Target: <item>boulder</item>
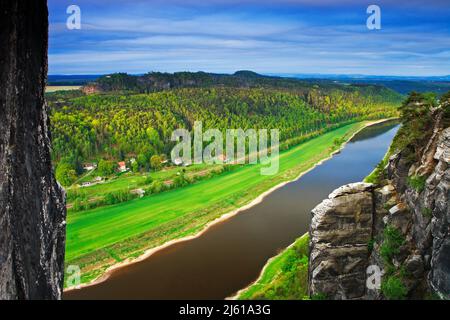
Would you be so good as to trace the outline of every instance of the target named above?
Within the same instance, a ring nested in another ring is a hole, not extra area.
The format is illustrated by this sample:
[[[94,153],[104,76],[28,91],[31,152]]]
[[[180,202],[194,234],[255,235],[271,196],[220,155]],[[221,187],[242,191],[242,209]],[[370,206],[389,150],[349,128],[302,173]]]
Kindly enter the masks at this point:
[[[373,212],[373,185],[365,183],[356,183],[341,187],[332,192],[329,197],[316,207],[312,212],[312,219],[310,233],[311,244],[310,257],[310,280],[309,287],[311,295],[318,294],[324,294],[330,299],[354,299],[361,298],[365,293],[365,281],[369,255],[368,244],[372,236]]]

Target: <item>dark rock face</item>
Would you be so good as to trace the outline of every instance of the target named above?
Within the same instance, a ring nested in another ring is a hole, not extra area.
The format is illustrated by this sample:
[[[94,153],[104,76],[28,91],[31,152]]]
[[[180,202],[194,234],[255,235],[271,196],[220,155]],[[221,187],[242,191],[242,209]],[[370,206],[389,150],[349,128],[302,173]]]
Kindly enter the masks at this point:
[[[433,216],[430,223],[431,227],[432,242],[431,259],[431,270],[429,276],[430,283],[435,292],[443,298],[450,298],[450,210],[449,206],[450,198],[450,172],[449,168],[450,158],[450,128],[447,128],[440,137],[438,143],[434,159],[439,161],[434,171],[427,180],[426,199],[435,205],[432,211]]]
[[[47,4],[45,0],[31,1],[0,1],[0,171],[0,299],[59,299],[62,293],[65,238],[65,209],[64,192],[57,183],[52,172],[48,116],[44,96],[47,68],[48,20]]]
[[[401,152],[391,157],[387,170],[387,180],[380,186],[358,183],[345,186],[338,189],[312,211],[313,216],[310,231],[310,265],[309,282],[310,294],[324,294],[330,299],[385,299],[380,290],[367,287],[367,267],[375,266],[381,271],[389,269],[401,279],[407,291],[407,298],[420,299],[432,293],[444,299],[450,299],[450,189],[450,128],[442,128],[439,116],[429,141],[423,151],[421,159],[418,163],[413,163],[405,158]],[[404,240],[394,255],[388,259],[382,253],[383,233],[387,226],[395,229]],[[408,176],[419,175],[427,177],[422,189],[415,189],[408,184]],[[368,242],[372,242],[373,250],[369,253]]]

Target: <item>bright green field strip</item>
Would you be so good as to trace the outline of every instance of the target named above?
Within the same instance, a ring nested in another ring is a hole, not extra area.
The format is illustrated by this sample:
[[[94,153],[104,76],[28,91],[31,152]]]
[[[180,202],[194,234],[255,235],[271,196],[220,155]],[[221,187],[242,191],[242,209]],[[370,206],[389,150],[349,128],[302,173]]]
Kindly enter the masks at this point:
[[[231,172],[185,187],[120,204],[91,210],[80,213],[68,214],[66,261],[71,260],[111,244],[117,243],[131,237],[139,235],[185,215],[211,206],[248,192],[265,180],[274,182],[266,186],[266,190],[280,182],[272,176],[261,176],[260,171],[262,164],[244,166]],[[346,126],[320,136],[280,154],[280,168],[278,177],[290,169],[300,167],[299,172],[306,170],[314,165],[319,159],[313,159],[331,148],[335,139],[354,131],[363,125],[359,123]],[[254,193],[253,198],[259,195]]]
[[[310,235],[306,234],[296,240],[293,246],[286,249],[278,255],[272,258],[266,265],[262,274],[258,280],[239,294],[238,299],[243,300],[251,299],[259,292],[263,291],[268,287],[275,281],[282,271],[283,267],[286,263],[288,258],[293,255],[295,255],[295,250],[301,249],[301,251],[308,252],[309,240],[309,236]]]

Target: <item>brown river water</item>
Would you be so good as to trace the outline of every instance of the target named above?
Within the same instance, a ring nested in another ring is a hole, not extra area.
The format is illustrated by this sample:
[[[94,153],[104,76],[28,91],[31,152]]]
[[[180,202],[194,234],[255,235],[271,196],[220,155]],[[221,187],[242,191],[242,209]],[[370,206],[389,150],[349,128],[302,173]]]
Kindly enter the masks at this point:
[[[198,238],[170,246],[142,261],[117,270],[104,282],[78,290],[64,293],[64,299],[225,299],[256,280],[267,261],[309,230],[310,211],[336,188],[344,184],[360,181],[371,172],[377,163],[382,159],[399,127],[394,121],[365,128],[350,141],[341,152],[298,179],[278,189],[266,196],[262,202],[219,224],[214,225]]]

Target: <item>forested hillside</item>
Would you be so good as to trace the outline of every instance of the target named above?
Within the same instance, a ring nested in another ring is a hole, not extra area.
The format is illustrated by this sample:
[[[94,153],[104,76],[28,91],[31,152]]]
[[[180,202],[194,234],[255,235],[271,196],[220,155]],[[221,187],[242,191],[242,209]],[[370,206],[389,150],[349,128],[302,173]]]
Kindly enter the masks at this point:
[[[306,94],[311,90],[315,89],[319,89],[323,92],[334,90],[339,90],[347,92],[353,92],[357,90],[364,94],[381,95],[384,99],[395,98],[392,90],[389,94],[385,86],[376,84],[353,83],[349,85],[330,80],[317,80],[270,76],[261,75],[251,71],[238,71],[233,74],[219,74],[200,72],[181,72],[171,73],[151,72],[144,75],[131,75],[124,73],[119,73],[101,76],[93,82],[89,83],[85,88],[86,92],[120,92],[148,93],[171,89],[184,88],[201,88],[222,87],[245,88],[266,88],[289,89]]]
[[[99,160],[120,161],[135,158],[134,171],[152,169],[152,156],[158,156],[160,160],[169,155],[174,144],[169,140],[173,129],[182,128],[191,129],[195,121],[202,121],[204,130],[211,128],[217,128],[223,131],[230,128],[255,129],[264,128],[269,129],[276,128],[280,130],[280,139],[285,145],[299,143],[307,136],[351,122],[367,119],[383,118],[395,116],[397,104],[402,97],[387,88],[375,86],[346,86],[320,87],[316,85],[308,87],[288,88],[266,87],[244,88],[229,85],[228,87],[190,88],[173,89],[150,93],[141,93],[121,90],[99,94],[85,95],[79,92],[56,93],[48,95],[51,112],[51,117],[54,161],[74,173],[74,177],[82,172],[82,162]],[[123,83],[115,88],[124,89]],[[244,79],[254,79],[247,74]]]

